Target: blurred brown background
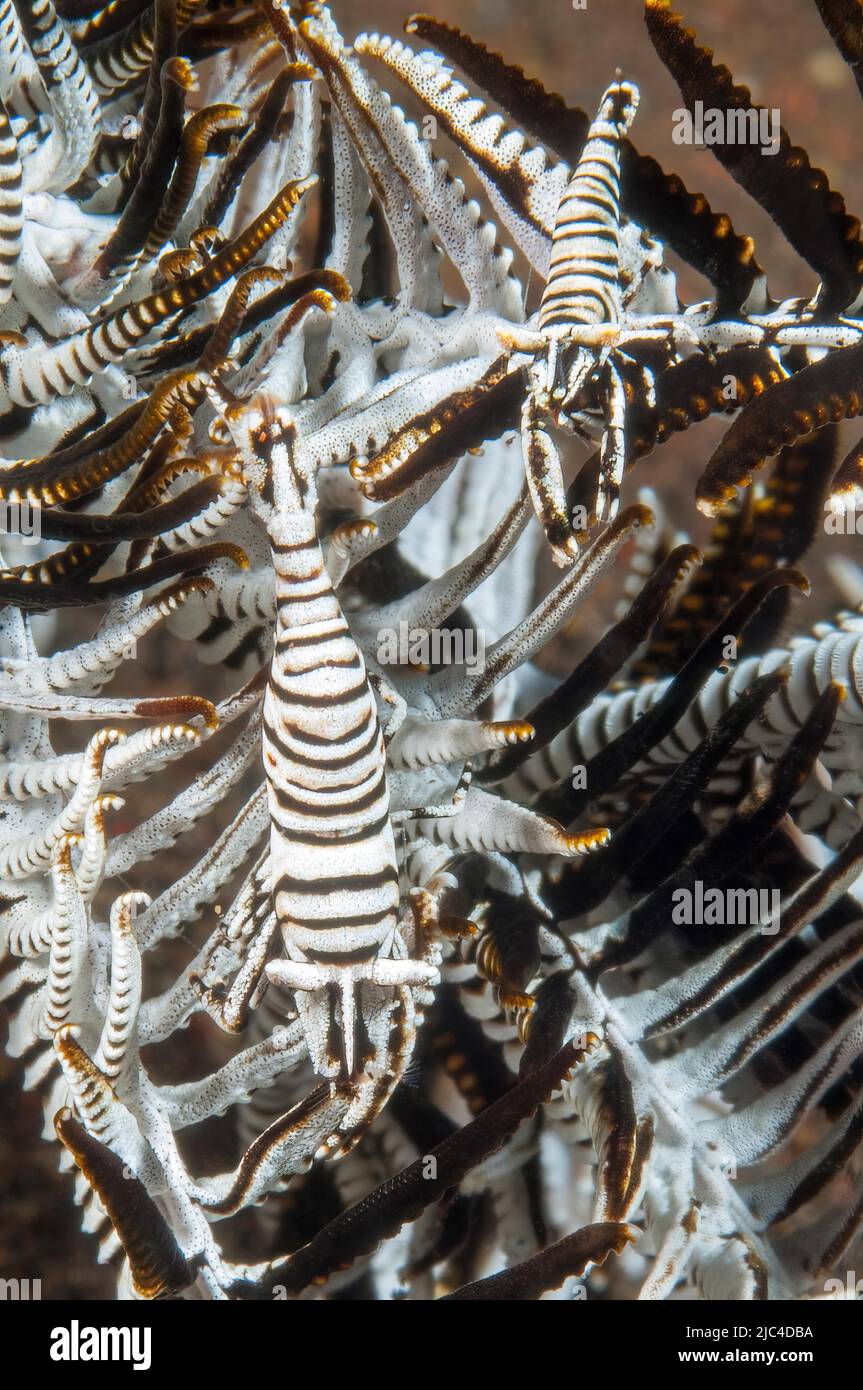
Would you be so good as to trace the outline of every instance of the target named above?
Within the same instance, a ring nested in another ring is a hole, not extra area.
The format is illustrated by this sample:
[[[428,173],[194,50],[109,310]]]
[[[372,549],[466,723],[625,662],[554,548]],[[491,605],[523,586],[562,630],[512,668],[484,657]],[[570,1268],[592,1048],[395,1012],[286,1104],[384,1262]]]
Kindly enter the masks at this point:
[[[726,176],[710,153],[672,144],[672,111],[680,104],[676,88],[651,49],[638,0],[587,0],[586,9],[574,9],[570,0],[439,0],[433,13],[462,27],[591,113],[617,66],[641,87],[641,104],[632,136],[637,146],[683,177],[691,191],[704,191],[715,209],[728,211],[738,231],[751,233],[775,296],[810,293],[816,282],[765,215]],[[780,109],[782,124],[844,195],[851,212],[863,210],[863,187],[858,132],[861,115],[857,89],[822,25],[812,0],[688,0],[678,7],[699,36],[752,92],[755,102]],[[57,1175],[57,1146],[39,1141],[43,1113],[37,1096],[21,1094],[19,1065],[0,1058],[0,1276],[41,1278],[44,1298],[111,1298],[114,1279],[95,1264],[95,1242],[80,1233],[78,1215],[71,1201],[71,1178]],[[695,480],[723,426],[711,422],[691,432],[640,466],[636,482],[659,483],[676,520],[702,539],[705,529],[695,522],[692,494]],[[409,0],[334,0],[333,10],[347,38],[371,27],[398,35],[411,10]],[[161,642],[153,648],[149,678],[157,690],[162,671],[174,669]],[[707,290],[689,270],[681,269],[680,286],[685,298],[701,298]]]

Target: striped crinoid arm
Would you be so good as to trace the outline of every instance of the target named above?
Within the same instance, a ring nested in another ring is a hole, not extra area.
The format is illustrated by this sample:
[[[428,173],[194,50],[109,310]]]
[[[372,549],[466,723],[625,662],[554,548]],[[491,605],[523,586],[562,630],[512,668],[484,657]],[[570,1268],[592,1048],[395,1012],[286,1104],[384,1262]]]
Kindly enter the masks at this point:
[[[2,81],[3,89],[4,102],[16,84],[32,79],[37,73],[35,61],[24,39],[14,0],[3,0],[0,10],[0,31],[3,37]]]
[[[137,137],[117,171],[120,185],[117,205],[121,206],[135,184],[144,160],[148,155],[158,126],[162,102],[161,73],[164,65],[176,56],[177,32],[175,0],[156,0],[155,10],[153,43]],[[110,17],[109,8],[100,12],[102,19],[107,23]],[[118,6],[113,11],[117,15]]]
[[[35,690],[56,691],[83,686],[92,688],[108,681],[129,652],[161,621],[170,616],[192,596],[209,592],[215,581],[203,577],[181,581],[138,605],[120,602],[107,614],[100,631],[94,638],[33,662],[8,657],[3,661],[2,688],[16,688],[22,693]]]
[[[102,321],[51,349],[5,348],[0,365],[8,404],[31,404],[69,393],[77,385],[86,383],[110,364],[122,361],[127,352],[161,325],[194,306],[243,269],[274,234],[315,180],[308,179],[287,184],[245,231],[194,274],[108,316]]]
[[[863,345],[844,349],[806,367],[785,381],[781,381],[748,405],[731,427],[713,454],[697,484],[696,497],[698,508],[712,516],[736,496],[738,488],[747,487],[755,473],[784,446],[789,447],[813,432],[857,416],[863,407],[860,366],[863,361]]]
[[[431,308],[440,301],[441,289],[436,263],[439,257],[412,189],[391,157],[379,128],[382,116],[392,125],[396,119],[382,93],[372,87],[364,71],[347,51],[326,10],[320,9],[302,23],[302,37],[304,48],[310,60],[322,71],[342,122],[349,132],[352,144],[364,167],[366,180],[375,191],[380,215],[388,231],[395,259],[393,274],[402,303],[421,308]]]
[[[15,278],[15,268],[21,249],[21,236],[23,225],[22,168],[18,154],[17,142],[4,105],[0,102],[0,249],[0,304],[7,302],[13,294]]]
[[[156,121],[136,167],[129,171],[127,192],[112,232],[99,254],[93,267],[87,269],[87,284],[124,275],[134,262],[157,216],[168,187],[182,132],[186,95],[196,89],[197,81],[194,71],[186,59],[171,57],[164,62],[159,74],[159,101]]]
[[[295,83],[309,80],[314,77],[314,70],[307,64],[296,63],[285,65],[271,83],[257,112],[252,126],[229,156],[212,191],[208,195],[203,211],[204,225],[218,225],[222,220],[242,183],[243,178],[255,161],[276,135],[278,123],[282,116],[289,91]]]
[[[175,1295],[194,1282],[194,1269],[183,1256],[161,1212],[138,1179],[107,1146],[91,1135],[68,1108],[58,1112],[55,1121],[57,1135],[97,1194],[117,1233],[127,1258],[132,1287],[137,1297],[151,1299]]]
[[[51,104],[52,129],[42,148],[25,173],[25,187],[30,191],[40,190],[57,191],[73,186],[91,161],[101,124],[101,111],[97,90],[92,82],[85,63],[61,22],[51,0],[20,0],[17,10],[21,31],[35,60]]]
[[[387,62],[402,80],[406,80],[444,129],[462,148],[484,182],[502,218],[533,265],[543,274],[547,268],[554,217],[570,172],[568,165],[554,161],[541,146],[532,146],[521,132],[508,132],[501,117],[489,113],[483,103],[472,98],[466,88],[446,69],[435,53],[416,56],[408,46],[374,34],[361,37],[360,50]]]
[[[404,422],[392,422],[387,441],[369,458],[357,458],[351,465],[351,471],[365,496],[380,502],[393,500],[470,449],[476,448],[516,424],[519,401],[524,388],[518,374],[509,372],[504,357],[492,361],[480,374],[467,362],[463,374],[478,378],[466,386],[459,384],[430,409],[420,409]],[[450,370],[440,372],[442,383],[456,374]],[[486,365],[479,361],[477,367]]]
[[[174,232],[190,200],[204,160],[211,142],[222,133],[244,131],[246,123],[245,113],[238,107],[225,102],[207,107],[191,116],[183,130],[176,166],[162,204],[140,252],[142,263],[156,256]]]
[[[29,566],[17,571],[0,573],[0,592],[4,601],[14,603],[23,609],[41,611],[64,607],[82,607],[100,603],[138,592],[164,580],[202,570],[217,561],[228,559],[241,569],[248,568],[248,558],[243,550],[231,542],[226,541],[168,554],[139,569],[117,577],[77,582],[63,582],[51,574],[46,578]]]
[[[347,124],[371,172],[373,149],[363,132],[363,125],[372,128],[388,163],[392,164],[412,197],[416,200],[464,281],[471,306],[480,312],[487,309],[517,318],[522,314],[522,291],[510,273],[511,255],[499,245],[494,228],[482,221],[478,205],[468,200],[461,182],[455,179],[442,159],[434,155],[414,124],[408,121],[351,54],[346,54],[336,40],[335,30],[316,15],[301,25],[301,37],[311,56],[325,74],[343,120]],[[367,52],[363,35],[354,43],[354,54]]]
[[[61,450],[58,456],[12,463],[4,462],[0,487],[3,497],[13,502],[26,498],[50,507],[59,502],[67,502],[95,490],[139,461],[173,414],[177,405],[197,404],[202,397],[206,377],[203,373],[177,372],[163,381],[130,428],[119,440],[89,457],[68,459]]]
[[[781,450],[765,487],[748,491],[717,515],[705,553],[705,560],[675,608],[657,628],[631,673],[639,679],[666,674],[692,653],[729,601],[737,598],[773,566],[802,563],[823,522],[826,498],[843,492],[841,472],[833,480],[837,444],[836,429],[822,429]],[[780,640],[789,615],[790,590],[776,591],[747,629],[742,645],[748,651],[766,651]],[[734,585],[729,585],[728,574],[735,575]]]
[[[151,4],[123,28],[100,37],[97,28],[85,50],[86,62],[99,96],[109,95],[128,85],[149,69],[157,33],[156,6]],[[200,0],[178,0],[175,7],[177,28],[181,30],[189,23],[200,6]]]
[[[719,672],[711,678],[729,645],[728,638],[735,644],[772,594],[786,587],[808,594],[808,581],[796,570],[777,570],[760,578],[721,618],[671,679],[626,688],[595,699],[568,727],[557,734],[532,766],[529,762],[521,775],[532,792],[553,786],[540,800],[541,808],[568,821],[586,809],[593,795],[603,795],[642,760],[657,757],[674,762],[682,754],[691,753],[729,704],[733,696],[746,688],[750,678],[783,667],[782,652],[772,652],[760,668],[758,658],[751,658],[724,676],[722,705],[713,704],[710,692],[715,693]],[[585,774],[577,779],[567,778],[569,768],[585,764]],[[704,718],[707,706],[711,709],[711,719]],[[583,743],[576,729],[586,736]]]
[[[713,283],[721,310],[740,308],[763,273],[755,258],[753,240],[735,233],[726,214],[714,212],[702,194],[692,195],[677,175],[668,175],[653,158],[640,154],[628,139],[622,144],[623,210],[704,274]],[[528,158],[522,135],[504,127],[466,90],[432,51],[414,54],[408,45],[375,34],[358,39],[359,50],[377,58],[417,93],[444,123],[444,127],[502,199],[528,222],[532,185],[553,177],[541,167],[538,150]],[[478,41],[455,26],[427,14],[417,14],[406,23],[406,32],[424,40],[465,74],[515,124],[568,169],[575,164],[587,137],[589,117]],[[549,199],[549,214],[535,224],[550,236],[554,213]]]

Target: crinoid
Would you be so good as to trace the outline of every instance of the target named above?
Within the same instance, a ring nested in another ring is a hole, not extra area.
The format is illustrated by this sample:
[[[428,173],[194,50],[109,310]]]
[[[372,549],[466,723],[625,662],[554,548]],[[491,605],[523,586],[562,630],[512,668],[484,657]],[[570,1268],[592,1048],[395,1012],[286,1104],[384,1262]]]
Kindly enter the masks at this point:
[[[183,0],[82,12],[76,0],[9,0],[2,12],[0,405],[6,441],[0,495],[22,523],[0,573],[3,996],[25,1088],[37,1088],[78,1201],[125,1298],[795,1298],[819,1295],[859,1248],[863,800],[860,612],[792,631],[801,564],[826,513],[854,509],[862,487],[859,448],[836,466],[838,423],[861,410],[863,255],[859,224],[784,131],[770,160],[732,141],[711,148],[821,277],[813,297],[775,303],[749,239],[629,142],[637,88],[618,74],[589,118],[462,32],[424,15],[407,23],[428,51],[373,33],[346,44],[327,5],[261,3],[224,12]],[[699,420],[735,414],[695,490],[715,529],[703,555],[666,522],[662,494],[625,495],[638,460]],[[745,112],[752,101],[661,0],[646,0],[649,37],[692,104]],[[375,78],[399,78],[455,150],[431,143]],[[543,658],[576,617],[592,639],[562,681]],[[854,66],[860,39],[841,0],[818,0],[840,53]],[[710,299],[681,304],[668,250],[708,278]],[[516,253],[543,282],[531,312]],[[465,161],[490,199],[486,210],[455,172]],[[136,654],[158,642],[163,664],[155,679]],[[599,617],[616,583],[618,611]]]

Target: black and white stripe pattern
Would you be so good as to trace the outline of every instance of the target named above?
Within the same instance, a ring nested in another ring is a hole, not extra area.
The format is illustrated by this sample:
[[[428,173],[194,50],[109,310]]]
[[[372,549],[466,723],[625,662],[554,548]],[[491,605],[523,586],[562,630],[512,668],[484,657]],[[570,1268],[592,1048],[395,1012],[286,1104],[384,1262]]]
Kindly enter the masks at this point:
[[[4,105],[0,99],[0,304],[6,304],[13,293],[15,269],[20,254],[23,219],[22,186],[22,169],[18,153],[17,143]]]
[[[361,982],[384,986],[426,982],[437,974],[425,964],[395,957],[405,950],[398,929],[400,899],[398,863],[390,813],[384,741],[362,654],[351,634],[323,561],[308,483],[294,472],[290,431],[271,453],[270,468],[278,469],[281,493],[293,493],[291,510],[277,504],[268,522],[276,589],[275,645],[263,713],[263,753],[271,821],[270,866],[275,908],[288,958],[267,967],[270,978],[299,992],[297,1000],[315,1067],[325,1074],[351,1076],[362,1059],[356,1021],[363,1018]],[[269,446],[265,425],[258,443],[263,451]],[[325,990],[324,1004],[311,997]]]
[[[8,104],[13,94],[25,103],[20,109],[34,110],[32,99],[24,96],[28,83],[36,79],[37,69],[32,56],[24,40],[21,23],[13,0],[0,0],[0,97]]]
[[[152,57],[156,27],[156,5],[152,4],[134,18],[126,27],[99,38],[97,30],[92,42],[87,43],[86,56],[95,87],[100,96],[109,96],[131,83],[149,68]],[[176,9],[176,25],[180,32],[200,7],[202,0],[179,0]]]
[[[73,186],[88,167],[95,150],[101,126],[101,108],[98,96],[85,64],[55,11],[52,0],[18,0],[17,11],[21,29],[39,69],[51,107],[52,129],[33,176],[28,169],[27,187],[59,192]]]
[[[553,423],[573,422],[584,386],[592,379],[599,389],[605,420],[597,492],[592,506],[598,519],[611,520],[616,513],[625,460],[626,390],[619,366],[619,350],[631,339],[667,338],[668,330],[660,321],[638,317],[634,334],[624,313],[621,284],[620,197],[620,145],[636,113],[638,91],[629,83],[617,81],[606,90],[577,165],[561,195],[555,216],[546,284],[534,326],[499,333],[500,342],[512,351],[530,353],[529,390],[522,409],[521,432],[525,470],[535,510],[543,525],[557,564],[570,565],[579,548],[569,515],[560,456],[547,426]],[[653,381],[645,367],[645,393],[650,400]]]
[[[803,829],[823,835],[830,845],[841,844],[858,828],[863,802],[863,621],[858,614],[844,614],[837,626],[824,624],[815,635],[793,639],[788,648],[772,648],[763,655],[747,656],[709,677],[669,735],[654,745],[635,770],[647,783],[662,780],[696,750],[740,696],[760,678],[785,666],[789,673],[787,682],[767,701],[723,765],[726,770],[737,768],[743,759],[757,753],[771,762],[779,756],[790,738],[797,734],[815,703],[833,681],[842,685],[846,693],[828,742],[819,755],[819,772],[798,793],[796,819]],[[525,801],[572,774],[574,767],[584,767],[667,696],[673,676],[599,695],[570,724],[502,784],[506,796]]]
[[[119,363],[150,333],[177,315],[189,309],[233,278],[273,236],[290,212],[316,180],[312,177],[287,183],[242,234],[222,248],[188,278],[174,282],[136,302],[127,304],[111,314],[55,344],[21,347],[14,342],[0,351],[0,408],[16,403],[28,407],[70,394],[77,386],[88,383],[109,364]]]
[[[559,204],[554,227],[549,272],[539,314],[540,331],[558,335],[576,324],[616,323],[620,320],[619,279],[620,172],[620,144],[634,117],[638,100],[637,90],[627,82],[615,82],[606,91],[577,166]]]

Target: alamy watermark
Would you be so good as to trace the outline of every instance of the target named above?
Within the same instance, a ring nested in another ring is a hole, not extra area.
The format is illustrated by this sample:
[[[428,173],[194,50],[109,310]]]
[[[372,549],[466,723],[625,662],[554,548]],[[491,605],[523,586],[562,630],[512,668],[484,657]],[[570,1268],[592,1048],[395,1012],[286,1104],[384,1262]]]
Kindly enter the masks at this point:
[[[840,498],[825,500],[823,526],[825,534],[833,536],[863,535],[863,510],[854,502],[846,502]]]
[[[25,545],[32,545],[41,541],[41,508],[27,501],[15,502],[4,500],[0,502],[0,533],[14,535]]]
[[[693,110],[678,108],[672,114],[673,123],[672,136],[674,143],[692,145],[700,148],[717,145],[746,145],[759,147],[763,155],[773,156],[779,151],[781,136],[780,113],[779,108],[706,108],[701,100],[695,102]]]
[[[151,1347],[152,1329],[145,1327],[109,1327],[81,1326],[78,1320],[73,1320],[68,1327],[58,1326],[51,1330],[50,1357],[52,1361],[66,1362],[75,1361],[114,1361],[131,1362],[134,1370],[148,1370],[152,1364]]]
[[[857,1278],[856,1271],[847,1270],[844,1281],[838,1277],[832,1277],[825,1280],[824,1289],[826,1294],[839,1299],[857,1300],[863,1297],[863,1278]]]
[[[696,880],[691,889],[680,888],[672,892],[672,923],[676,925],[702,925],[758,926],[763,935],[776,935],[780,929],[781,892],[777,889],[735,888],[706,888],[702,880]]]
[[[378,633],[376,656],[379,665],[398,665],[418,667],[424,669],[449,665],[462,666],[473,674],[481,673],[485,667],[485,641],[483,631],[476,629],[434,629],[412,628],[407,621],[401,621],[396,628],[381,628]]]
[[[37,1279],[11,1277],[13,1278],[0,1278],[0,1302],[9,1301],[41,1301],[41,1278]]]

